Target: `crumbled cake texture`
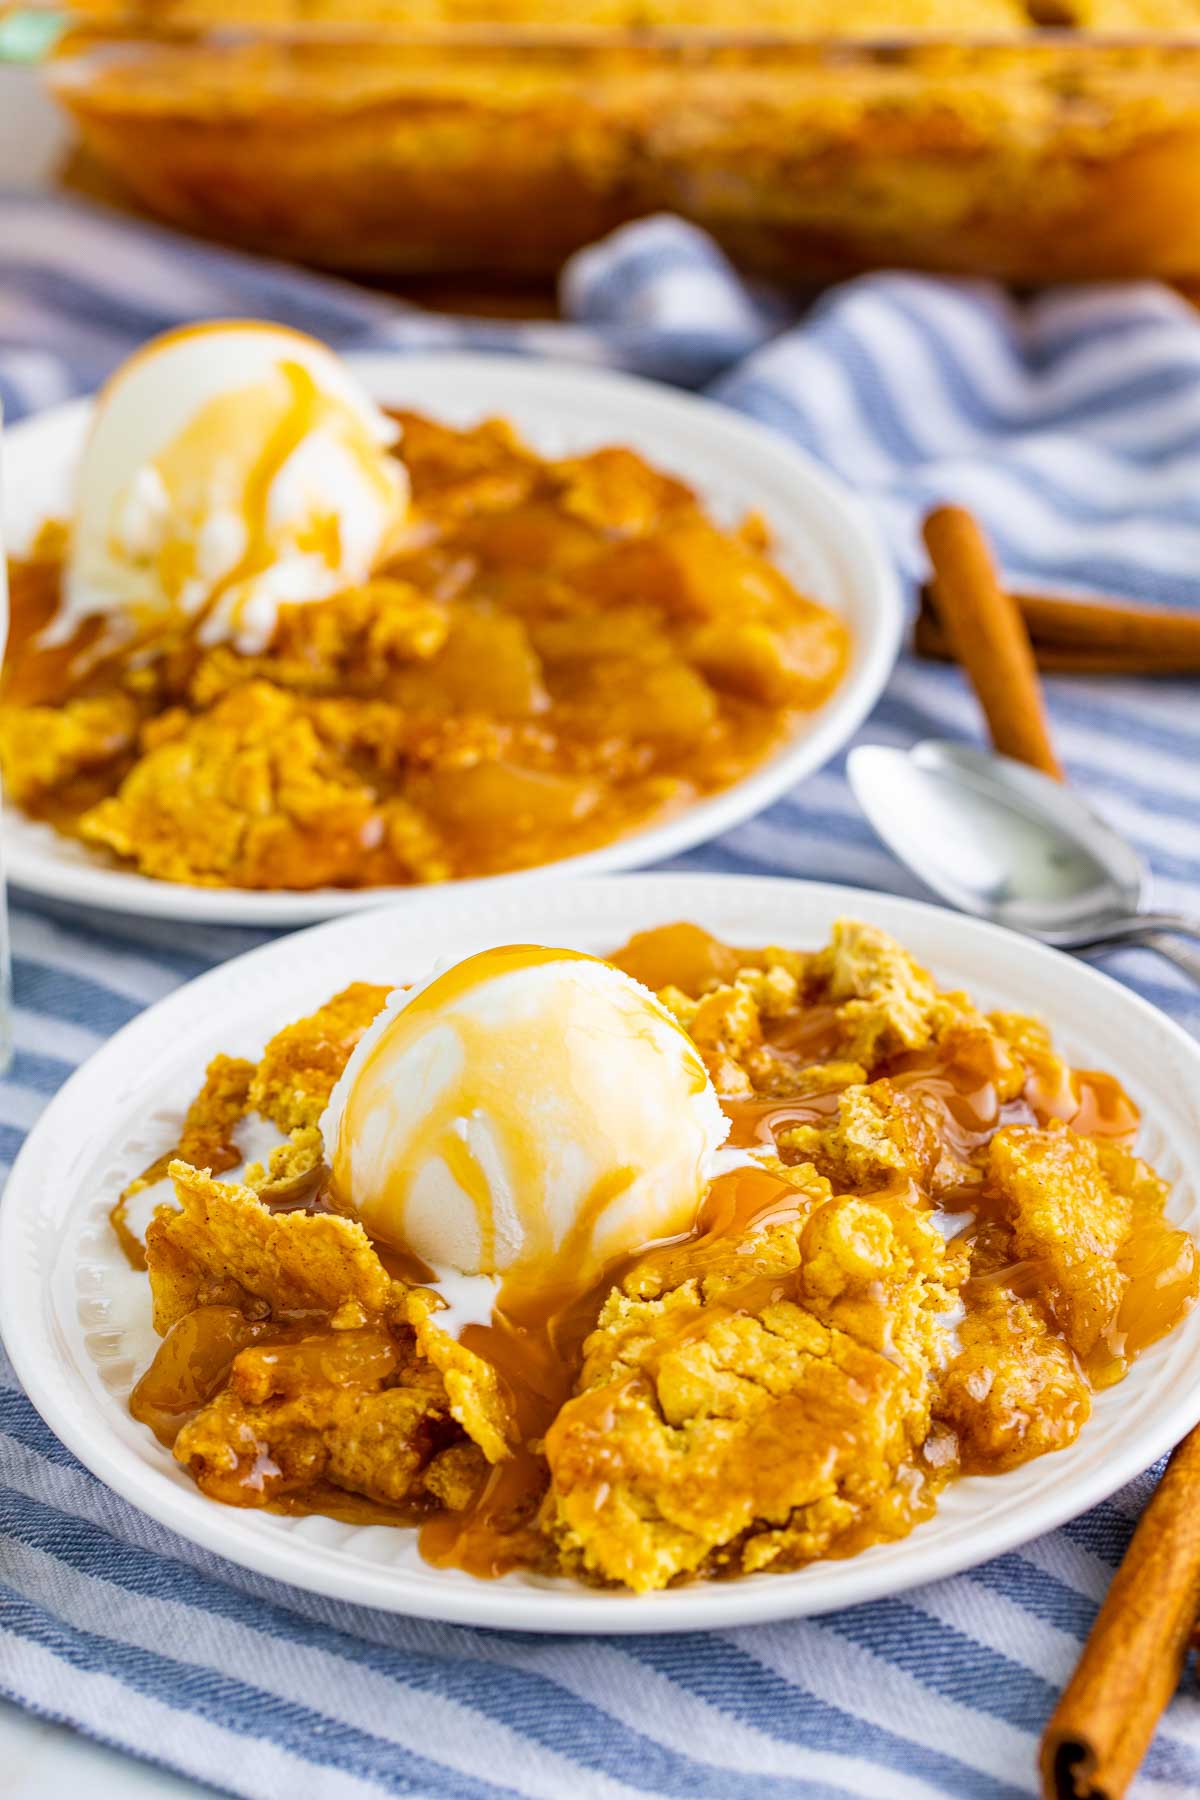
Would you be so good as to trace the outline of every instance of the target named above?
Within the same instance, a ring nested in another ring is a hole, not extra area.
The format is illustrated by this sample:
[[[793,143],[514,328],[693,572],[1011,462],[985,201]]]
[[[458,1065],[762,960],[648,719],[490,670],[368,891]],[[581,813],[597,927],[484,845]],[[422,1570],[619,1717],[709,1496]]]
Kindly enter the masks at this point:
[[[1003,1470],[1071,1443],[1088,1415],[1091,1388],[1123,1374],[1118,1327],[1133,1330],[1134,1276],[1152,1266],[1174,1271],[1183,1305],[1196,1293],[1195,1263],[1162,1217],[1165,1185],[1124,1146],[1049,1124],[1007,1123],[979,1144],[951,1143],[903,1072],[924,1057],[965,1057],[987,1071],[1001,1106],[1017,1099],[1035,1070],[1042,1085],[1071,1081],[1039,1021],[978,1012],[964,994],[943,992],[900,946],[876,928],[841,920],[823,950],[750,952],[727,975],[663,991],[727,1097],[785,1094],[788,1065],[769,1045],[770,1023],[822,1008],[828,1055],[792,1072],[792,1093],[828,1095],[821,1121],[781,1132],[773,1171],[789,1185],[791,1205],[750,1229],[648,1253],[601,1300],[572,1393],[535,1449],[546,1467],[537,1525],[539,1567],[643,1592],[689,1576],[786,1569],[903,1535],[933,1510],[939,1490],[955,1473]],[[337,1077],[388,990],[359,983],[276,1035],[256,1066],[219,1056],[189,1114],[172,1176],[176,1203],[156,1210],[145,1241],[157,1330],[167,1333],[202,1305],[237,1307],[247,1318],[314,1317],[313,1334],[268,1350],[253,1343],[234,1357],[227,1381],[180,1432],[174,1452],[208,1494],[246,1504],[245,1459],[263,1457],[272,1472],[253,1497],[263,1503],[322,1484],[379,1502],[464,1507],[490,1467],[510,1457],[515,1432],[503,1384],[492,1367],[438,1327],[439,1301],[390,1274],[362,1226],[338,1214],[270,1210],[271,1186],[311,1171],[322,1155],[316,1123]],[[231,1167],[233,1127],[251,1109],[293,1135],[269,1163],[232,1184],[207,1171]],[[949,1232],[937,1202],[970,1180],[988,1201],[983,1229]]]

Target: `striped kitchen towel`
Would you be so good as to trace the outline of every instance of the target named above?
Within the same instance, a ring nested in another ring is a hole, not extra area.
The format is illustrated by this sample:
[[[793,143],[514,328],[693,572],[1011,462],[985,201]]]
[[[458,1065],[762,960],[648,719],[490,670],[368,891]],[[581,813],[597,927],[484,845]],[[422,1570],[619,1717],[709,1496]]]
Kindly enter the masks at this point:
[[[24,1705],[242,1796],[353,1800],[385,1792],[443,1800],[630,1800],[670,1796],[731,1800],[1014,1800],[1033,1793],[1034,1745],[1151,1485],[1152,1473],[1065,1529],[950,1582],[820,1619],[687,1637],[563,1640],[480,1632],[393,1618],[279,1587],[178,1540],[103,1489],[52,1437],[0,1366],[0,1690]],[[346,348],[440,349],[465,344],[608,363],[700,388],[778,429],[835,469],[868,499],[907,578],[919,575],[918,517],[937,498],[962,499],[985,519],[1010,573],[1065,590],[1103,589],[1200,606],[1200,325],[1183,300],[1153,285],[1061,290],[1021,306],[987,285],[882,274],[837,288],[801,319],[782,298],[743,286],[710,240],[674,219],[647,220],[578,256],[563,278],[564,325],[511,326],[431,317],[343,284],[196,245],[68,203],[0,196],[0,391],[10,420],[95,385],[143,337],[187,318],[236,314],[280,318]],[[15,896],[16,1066],[0,1093],[0,1155],[8,1163],[47,1097],[104,1036],[181,981],[258,940],[257,933],[71,916]],[[1186,683],[1079,679],[1050,683],[1057,736],[1072,776],[1150,859],[1163,905],[1200,906],[1200,706]],[[818,876],[915,893],[854,811],[839,760],[759,818],[679,860],[685,867]],[[879,742],[979,732],[978,714],[956,671],[903,660],[864,734]],[[1188,1691],[1175,1700],[1139,1781],[1139,1795],[1166,1800],[1200,1792],[1200,1702]],[[1188,1026],[1200,1029],[1200,996],[1146,952],[1125,952],[1110,966]]]

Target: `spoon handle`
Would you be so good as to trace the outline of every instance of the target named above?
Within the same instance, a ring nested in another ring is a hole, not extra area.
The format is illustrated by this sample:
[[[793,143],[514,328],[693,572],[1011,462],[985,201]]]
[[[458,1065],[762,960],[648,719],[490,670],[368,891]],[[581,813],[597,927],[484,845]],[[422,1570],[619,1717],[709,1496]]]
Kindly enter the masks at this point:
[[[1139,916],[1141,926],[1148,934],[1169,933],[1200,940],[1200,917],[1177,913],[1149,911]]]
[[[1171,962],[1200,985],[1200,951],[1175,940],[1164,932],[1151,932],[1143,940],[1146,945]]]
[[[1077,950],[1088,950],[1133,943],[1147,943],[1159,934],[1175,934],[1200,940],[1200,919],[1182,914],[1148,911],[1143,913],[1133,913],[1107,921],[1085,932],[1075,930],[1041,934],[1044,940],[1059,947]]]
[[[1200,951],[1178,940],[1184,936],[1200,940],[1200,920],[1181,915],[1162,913],[1146,913],[1115,921],[1084,938],[1075,938],[1070,947],[1081,952],[1115,949],[1126,945],[1138,945],[1152,949],[1200,984]]]
[[[1178,942],[1177,938],[1200,938],[1200,918],[1189,918],[1186,913],[1131,913],[1125,918],[1115,918],[1089,932],[1042,932],[1042,941],[1062,950],[1075,950],[1087,956],[1088,950],[1118,950],[1133,943],[1157,952],[1200,984],[1200,951]]]

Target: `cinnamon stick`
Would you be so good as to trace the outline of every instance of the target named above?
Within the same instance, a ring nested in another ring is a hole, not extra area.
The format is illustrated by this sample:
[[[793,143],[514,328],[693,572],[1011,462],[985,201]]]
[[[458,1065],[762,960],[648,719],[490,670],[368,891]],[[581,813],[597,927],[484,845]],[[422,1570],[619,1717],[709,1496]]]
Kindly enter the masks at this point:
[[[1081,601],[1042,593],[1015,593],[1012,597],[1025,622],[1040,667],[1087,672],[1200,674],[1200,614],[1107,598]],[[949,644],[938,622],[930,583],[923,588],[918,647],[921,653],[940,658],[950,654]]]
[[[1042,1740],[1040,1760],[1044,1800],[1119,1800],[1141,1761],[1160,1716],[1176,1689],[1200,1604],[1200,1431],[1198,1427],[1177,1447],[1138,1527],[1097,1617],[1080,1662],[1053,1715]]]
[[[1033,625],[1025,596],[1013,595],[1030,633],[1036,667],[1043,673],[1162,677],[1200,674],[1200,631],[1194,648],[1190,649],[1148,640],[1126,647],[1106,643],[1086,644],[1074,641],[1068,636],[1055,640]],[[929,660],[948,661],[958,660],[931,602],[923,604],[914,626],[913,647],[917,654]],[[1079,613],[1087,610],[1086,606],[1063,602]],[[1200,618],[1188,621],[1200,628]]]
[[[986,540],[974,519],[964,509],[946,506],[933,510],[924,523],[924,538],[933,566],[932,599],[955,656],[967,672],[981,703],[996,750],[1060,779],[1064,776],[1051,742],[1029,634],[1017,604],[1000,587]]]

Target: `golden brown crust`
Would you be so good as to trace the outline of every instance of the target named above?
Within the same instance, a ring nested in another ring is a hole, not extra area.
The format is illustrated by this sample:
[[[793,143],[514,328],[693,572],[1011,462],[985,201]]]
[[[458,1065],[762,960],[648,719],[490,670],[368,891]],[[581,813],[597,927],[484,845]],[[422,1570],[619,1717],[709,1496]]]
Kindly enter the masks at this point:
[[[128,695],[119,693],[71,701],[62,706],[0,706],[0,755],[8,798],[17,805],[27,804],[63,786],[77,776],[114,766],[134,748],[141,716],[139,708]]]
[[[241,1159],[234,1137],[236,1129],[249,1107],[249,1096],[256,1065],[244,1059],[218,1055],[208,1064],[204,1085],[188,1109],[176,1149],[181,1160],[216,1173],[235,1167]]]
[[[154,741],[117,790],[80,820],[82,838],[134,862],[143,874],[196,885],[254,887],[331,885],[355,877],[375,819],[375,793],[329,750],[296,699],[267,683],[257,680],[236,688],[202,716],[159,719]]]
[[[1040,1309],[999,1283],[980,1289],[957,1328],[958,1351],[938,1385],[937,1418],[955,1433],[963,1473],[999,1472],[1072,1443],[1091,1411],[1090,1390],[1068,1345],[1049,1326]]]
[[[930,1426],[931,1376],[947,1352],[940,1316],[949,1303],[944,1245],[932,1226],[904,1203],[890,1211],[848,1197],[823,1199],[816,1184],[794,1227],[768,1231],[757,1244],[739,1243],[703,1277],[648,1300],[612,1294],[586,1350],[578,1397],[564,1406],[546,1441],[552,1481],[544,1519],[569,1567],[644,1591],[705,1567],[782,1568],[848,1547],[855,1532],[883,1537],[906,1531],[929,1507],[938,1479],[916,1459]]]
[[[338,1332],[317,1330],[301,1341],[247,1348],[236,1357],[227,1387],[182,1428],[175,1445],[175,1457],[188,1468],[204,1492],[233,1504],[263,1505],[322,1481],[391,1506],[409,1500],[437,1443],[439,1422],[445,1420],[445,1400],[424,1386],[384,1385],[402,1375],[403,1347],[390,1333],[376,1326]]]
[[[179,1209],[159,1207],[147,1231],[146,1253],[157,1329],[162,1335],[201,1307],[231,1307],[260,1320],[265,1341],[240,1351],[225,1385],[181,1432],[175,1452],[215,1496],[257,1506],[316,1481],[326,1481],[389,1504],[407,1496],[432,1452],[464,1433],[490,1461],[507,1457],[510,1419],[494,1370],[437,1327],[437,1298],[391,1278],[360,1225],[337,1215],[300,1211],[273,1213],[252,1189],[218,1181],[177,1161],[170,1168]],[[281,1470],[263,1485],[249,1479],[260,1456]],[[276,1324],[288,1339],[280,1346],[271,1335]]]
[[[354,982],[309,1016],[283,1028],[268,1042],[251,1086],[249,1104],[285,1132],[316,1126],[338,1079],[360,1037],[384,1005],[391,989],[374,984]]]
[[[414,1331],[417,1348],[439,1374],[444,1385],[451,1414],[490,1462],[504,1461],[509,1455],[513,1424],[496,1371],[441,1328],[438,1322],[437,1301],[427,1290],[412,1289],[406,1297],[405,1317]]]
[[[178,1160],[169,1165],[178,1208],[158,1207],[147,1231],[146,1254],[155,1306],[155,1328],[162,1334],[186,1311],[221,1292],[222,1299],[231,1291],[263,1302],[274,1313],[334,1311],[348,1300],[357,1300],[369,1314],[384,1314],[402,1305],[404,1291],[389,1277],[363,1228],[357,1222],[333,1214],[271,1213],[250,1189],[219,1180]]]

